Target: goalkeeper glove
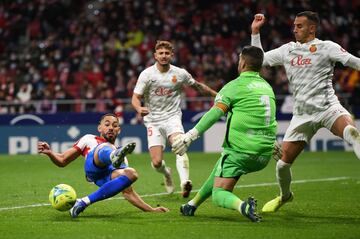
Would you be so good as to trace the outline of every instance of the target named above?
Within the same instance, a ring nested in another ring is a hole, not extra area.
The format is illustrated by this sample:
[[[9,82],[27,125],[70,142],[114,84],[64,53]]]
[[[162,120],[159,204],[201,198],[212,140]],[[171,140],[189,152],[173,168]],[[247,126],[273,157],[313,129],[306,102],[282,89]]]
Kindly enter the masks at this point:
[[[193,128],[186,133],[184,134],[180,134],[175,137],[173,142],[172,145],[172,150],[175,154],[179,154],[181,156],[186,153],[187,150],[191,143],[199,137],[199,133],[197,129],[195,128]]]

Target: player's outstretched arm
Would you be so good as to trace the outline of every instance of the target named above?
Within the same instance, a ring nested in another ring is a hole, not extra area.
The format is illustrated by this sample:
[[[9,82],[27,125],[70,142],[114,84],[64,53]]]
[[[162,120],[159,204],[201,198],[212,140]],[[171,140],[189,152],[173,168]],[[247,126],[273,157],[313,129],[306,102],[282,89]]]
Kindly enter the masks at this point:
[[[38,150],[38,153],[41,153],[46,155],[51,159],[54,164],[60,167],[64,167],[81,155],[81,154],[77,149],[73,148],[71,148],[67,150],[63,153],[57,153],[52,151],[48,143],[43,141],[39,141],[37,146]]]
[[[210,96],[214,97],[218,94],[217,93],[216,91],[212,89],[208,86],[206,84],[202,83],[196,81],[192,86],[194,88],[200,92],[202,93],[200,94],[207,95],[212,95]]]
[[[187,150],[191,143],[207,130],[214,124],[228,111],[228,106],[220,102],[217,102],[200,120],[195,126],[195,127],[184,134],[180,134],[176,136],[175,137],[173,142],[172,143],[172,151],[176,154],[183,155]]]
[[[169,210],[168,208],[162,207],[161,206],[153,208],[142,199],[136,192],[132,187],[129,187],[123,191],[123,195],[127,201],[129,201],[131,204],[145,212],[168,212]]]
[[[352,55],[348,58],[350,59],[345,63],[346,64],[344,65],[357,70],[360,71],[360,58],[356,57]]]

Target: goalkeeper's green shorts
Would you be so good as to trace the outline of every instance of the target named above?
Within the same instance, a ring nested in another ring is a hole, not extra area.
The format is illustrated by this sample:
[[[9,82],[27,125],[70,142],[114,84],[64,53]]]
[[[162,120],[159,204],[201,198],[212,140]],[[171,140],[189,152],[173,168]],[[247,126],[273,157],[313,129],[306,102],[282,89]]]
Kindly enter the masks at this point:
[[[240,177],[241,175],[253,172],[258,171],[266,167],[271,158],[271,155],[255,155],[230,151],[226,151],[222,153],[220,158],[216,166],[215,176],[220,177],[227,178]]]

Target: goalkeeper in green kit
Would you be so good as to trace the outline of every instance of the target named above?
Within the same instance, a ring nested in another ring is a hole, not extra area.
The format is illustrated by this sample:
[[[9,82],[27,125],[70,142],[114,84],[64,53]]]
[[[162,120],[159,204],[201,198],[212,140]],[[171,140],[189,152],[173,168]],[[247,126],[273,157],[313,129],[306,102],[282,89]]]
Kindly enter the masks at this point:
[[[227,113],[226,131],[223,145],[223,151],[211,174],[194,198],[180,208],[181,213],[186,216],[193,216],[195,211],[208,197],[212,196],[213,203],[218,206],[239,211],[244,216],[254,222],[258,222],[261,218],[256,211],[256,200],[251,196],[247,200],[243,201],[231,192],[241,175],[261,170],[265,168],[272,156],[276,137],[277,123],[275,117],[276,108],[275,101],[275,97],[272,88],[259,74],[263,60],[263,51],[259,48],[252,46],[245,46],[240,55],[238,69],[240,76],[225,85],[216,96],[214,105],[201,119],[194,128],[190,130],[185,134],[181,134],[176,137],[172,146],[172,151],[181,155],[185,153],[191,142],[197,138],[219,120],[223,115]]]

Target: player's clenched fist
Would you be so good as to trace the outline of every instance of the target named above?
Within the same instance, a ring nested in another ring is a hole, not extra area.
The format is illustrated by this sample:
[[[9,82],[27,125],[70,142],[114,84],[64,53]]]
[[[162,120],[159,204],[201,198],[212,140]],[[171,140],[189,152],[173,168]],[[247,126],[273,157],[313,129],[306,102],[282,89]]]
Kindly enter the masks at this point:
[[[252,34],[256,34],[260,32],[259,31],[260,27],[264,24],[265,20],[265,16],[262,14],[259,13],[254,16],[254,19],[251,26],[252,32]]]

